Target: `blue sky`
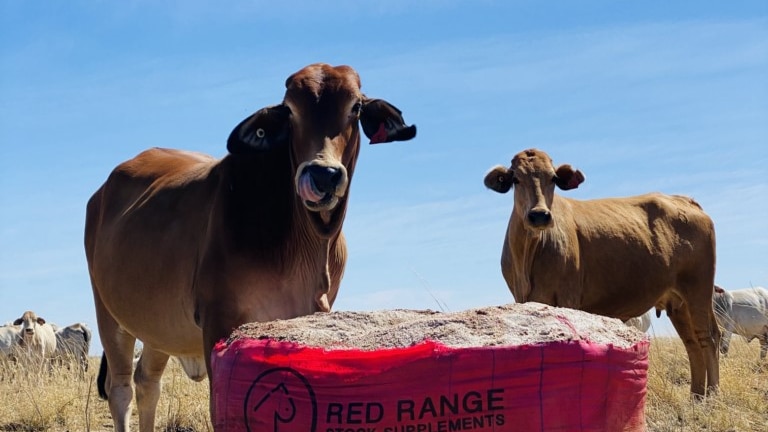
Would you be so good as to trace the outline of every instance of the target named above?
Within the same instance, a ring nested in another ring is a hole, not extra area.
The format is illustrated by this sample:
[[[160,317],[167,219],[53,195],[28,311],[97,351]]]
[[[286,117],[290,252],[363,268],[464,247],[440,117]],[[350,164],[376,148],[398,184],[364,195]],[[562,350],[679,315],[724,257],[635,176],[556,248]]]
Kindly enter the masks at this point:
[[[625,1],[283,1],[42,1],[0,0],[0,322],[10,321],[30,309],[60,325],[83,321],[97,330],[82,241],[85,204],[115,165],[151,146],[191,149],[222,157],[230,130],[249,113],[282,100],[286,76],[311,63],[351,64],[360,73],[366,94],[393,102],[419,130],[414,141],[363,147],[357,167],[345,226],[350,255],[335,310],[410,308],[453,311],[513,301],[498,268],[501,244],[512,204],[511,197],[485,190],[482,177],[492,165],[507,164],[516,152],[533,146],[547,151],[557,163],[570,163],[584,172],[587,181],[567,196],[584,199],[659,191],[690,195],[700,203],[716,223],[718,262],[716,281],[729,289],[768,285],[768,3],[764,1],[633,2]],[[670,334],[669,321],[653,319],[656,333]],[[96,338],[90,353],[98,355],[102,347]]]

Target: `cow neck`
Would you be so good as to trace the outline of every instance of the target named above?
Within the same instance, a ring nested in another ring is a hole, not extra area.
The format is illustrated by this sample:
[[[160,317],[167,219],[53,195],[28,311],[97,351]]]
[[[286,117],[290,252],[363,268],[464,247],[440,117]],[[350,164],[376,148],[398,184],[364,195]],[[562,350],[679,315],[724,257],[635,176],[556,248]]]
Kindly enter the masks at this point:
[[[348,180],[346,193],[340,198],[334,209],[329,212],[324,214],[308,211],[300,199],[296,198],[296,214],[306,215],[308,222],[314,230],[316,235],[331,242],[339,236],[346,214],[348,198],[350,194],[351,186],[355,167],[360,148],[360,143],[359,130],[355,130],[349,141],[349,143],[345,148],[345,152],[342,156],[342,162],[346,168]],[[294,165],[298,166],[298,162],[294,158],[293,154],[290,155]]]
[[[314,231],[320,238],[327,239],[331,239],[337,237],[341,229],[343,221],[345,217],[347,205],[347,197],[349,190],[346,195],[341,198],[335,208],[325,218],[318,213],[306,211],[304,205],[297,199],[297,213],[305,211]]]
[[[262,259],[287,264],[286,256],[291,254],[291,246],[300,241],[302,248],[311,248],[312,238],[306,238],[306,221],[302,222],[306,212],[296,206],[297,198],[293,185],[292,168],[286,151],[274,151],[252,156],[227,156],[222,162],[223,168],[228,174],[223,177],[222,189],[227,198],[224,207],[224,217],[230,233],[230,240],[236,249],[252,254],[257,254]]]
[[[557,196],[550,206],[553,218],[553,225],[542,231],[537,231],[526,228],[523,218],[525,213],[519,214],[513,210],[512,233],[514,240],[513,256],[516,263],[522,263],[523,272],[518,273],[518,284],[526,293],[524,301],[528,299],[532,291],[536,289],[535,282],[532,277],[535,273],[534,266],[544,263],[548,266],[556,265],[561,266],[567,260],[572,260],[568,253],[571,248],[569,240],[563,229],[559,215],[568,209],[562,205],[567,205],[567,201],[562,201]]]
[[[516,281],[521,298],[515,300],[521,303],[527,302],[534,287],[531,280],[534,261],[536,255],[541,245],[542,238],[541,233],[532,232],[526,228],[522,217],[513,213],[512,236],[514,246],[511,251],[514,262],[522,267],[522,271],[516,272]]]

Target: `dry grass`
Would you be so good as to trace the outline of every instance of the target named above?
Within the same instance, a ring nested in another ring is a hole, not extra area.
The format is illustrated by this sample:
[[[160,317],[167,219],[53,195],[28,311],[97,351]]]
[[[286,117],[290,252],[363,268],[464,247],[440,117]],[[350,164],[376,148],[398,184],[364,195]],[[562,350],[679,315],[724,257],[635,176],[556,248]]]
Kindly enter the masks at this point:
[[[0,360],[0,431],[100,432],[114,430],[107,403],[99,398],[95,382],[101,358],[90,358],[89,372],[82,376],[65,368],[57,369],[52,372],[29,371],[15,364]],[[165,432],[192,432],[213,431],[208,419],[208,380],[197,383],[187,378],[178,363],[172,360],[163,377],[163,389],[157,411],[156,429]],[[138,417],[134,407],[131,421],[133,430],[138,430]]]
[[[692,402],[689,396],[689,375],[687,359],[683,346],[678,338],[653,338],[651,346],[646,415],[648,432],[768,432],[768,365],[764,363],[758,368],[758,343],[748,345],[738,338],[733,339],[730,356],[721,360],[721,392],[703,402]],[[63,368],[52,373],[29,373],[12,364],[0,363],[0,431],[49,431],[53,432],[78,431],[113,431],[111,419],[106,402],[98,398],[95,382],[99,358],[92,358],[90,372],[83,378]],[[208,381],[196,383],[186,378],[177,362],[171,362],[164,377],[162,394],[157,417],[157,429],[161,431],[199,432],[212,430],[208,417]],[[137,417],[134,410],[133,429],[137,430]]]
[[[649,432],[768,432],[768,363],[758,361],[759,346],[757,342],[747,345],[742,338],[734,336],[732,340],[729,355],[720,359],[720,391],[717,395],[708,397],[704,402],[693,402],[689,396],[689,367],[684,347],[679,338],[653,338],[649,357],[648,392],[646,402],[646,420]]]

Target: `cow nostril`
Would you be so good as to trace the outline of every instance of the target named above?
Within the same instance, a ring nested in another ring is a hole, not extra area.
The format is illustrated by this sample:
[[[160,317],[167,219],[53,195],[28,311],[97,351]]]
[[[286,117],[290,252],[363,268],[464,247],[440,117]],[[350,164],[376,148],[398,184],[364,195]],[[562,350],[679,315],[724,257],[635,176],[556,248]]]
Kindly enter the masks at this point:
[[[544,226],[549,224],[551,220],[551,215],[549,211],[543,210],[538,210],[536,211],[530,211],[527,216],[530,223],[534,226]]]
[[[331,176],[331,182],[333,183],[334,187],[338,185],[340,183],[342,175],[342,171],[339,169],[334,169],[334,171]]]
[[[306,172],[311,178],[314,185],[318,192],[323,193],[332,193],[341,180],[342,172],[340,169],[334,167],[315,165],[311,165],[306,168]]]

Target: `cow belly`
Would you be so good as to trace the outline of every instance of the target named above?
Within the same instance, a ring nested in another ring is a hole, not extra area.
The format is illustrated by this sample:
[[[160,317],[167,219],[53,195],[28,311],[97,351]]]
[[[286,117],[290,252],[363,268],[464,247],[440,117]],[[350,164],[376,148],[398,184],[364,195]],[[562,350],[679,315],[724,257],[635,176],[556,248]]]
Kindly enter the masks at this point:
[[[202,352],[202,332],[194,321],[193,300],[188,296],[179,295],[180,290],[164,288],[144,289],[139,293],[139,289],[116,282],[108,285],[99,285],[99,295],[106,308],[123,329],[144,343],[172,355],[197,354]]]
[[[625,302],[620,302],[608,303],[604,302],[594,303],[586,303],[576,309],[584,310],[584,311],[599,315],[612,317],[620,319],[624,321],[635,318],[638,318],[645,314],[647,311],[655,306],[657,299],[647,296],[624,296]]]
[[[665,286],[661,281],[655,281],[659,284],[650,285],[641,280],[632,279],[633,283],[618,280],[612,281],[606,279],[598,280],[591,277],[586,279],[582,286],[569,286],[561,284],[555,288],[558,292],[576,292],[581,293],[582,297],[574,301],[574,305],[565,305],[558,302],[558,306],[570,307],[595,314],[627,320],[632,318],[641,316],[660,302],[665,304],[669,301],[678,304],[677,295],[673,293],[660,295],[658,286]],[[583,288],[592,286],[601,287],[600,291],[591,290]],[[620,302],[615,301],[616,298],[622,298]]]
[[[592,243],[580,244],[581,261],[577,264],[564,258],[561,251],[555,248],[542,246],[537,252],[528,275],[531,288],[529,300],[562,307],[574,308],[601,315],[615,317],[624,320],[642,315],[657,303],[668,287],[674,286],[676,275],[668,270],[669,264],[661,257],[634,245],[622,249],[620,253],[605,250]],[[619,303],[615,299],[623,299]]]
[[[768,318],[755,309],[744,308],[734,305],[733,310],[733,317],[735,324],[734,332],[747,338],[755,336],[764,335],[768,326]]]
[[[203,350],[202,339],[202,331],[197,327],[182,326],[178,325],[174,328],[167,327],[161,331],[154,329],[149,329],[140,325],[132,325],[136,323],[130,323],[126,325],[121,324],[127,331],[148,346],[159,351],[172,355],[180,356],[185,355],[202,355]]]

